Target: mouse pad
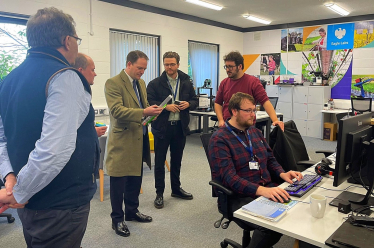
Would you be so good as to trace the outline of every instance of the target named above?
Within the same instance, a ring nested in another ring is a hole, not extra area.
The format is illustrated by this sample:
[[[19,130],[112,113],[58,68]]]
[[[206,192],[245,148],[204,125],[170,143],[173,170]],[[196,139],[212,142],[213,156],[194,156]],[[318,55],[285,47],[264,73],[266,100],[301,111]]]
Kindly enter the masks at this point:
[[[369,248],[373,248],[374,238],[373,232],[363,227],[354,226],[347,221],[346,220],[325,243],[334,247],[350,247]]]

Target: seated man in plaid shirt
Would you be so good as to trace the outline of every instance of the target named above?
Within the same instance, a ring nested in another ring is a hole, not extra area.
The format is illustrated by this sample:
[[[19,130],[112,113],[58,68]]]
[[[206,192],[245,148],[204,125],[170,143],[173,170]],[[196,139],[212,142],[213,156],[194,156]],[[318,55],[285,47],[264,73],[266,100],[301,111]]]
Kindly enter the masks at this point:
[[[209,145],[209,150],[210,164],[212,172],[212,178],[221,181],[225,187],[227,187],[236,193],[238,197],[233,204],[232,209],[235,211],[255,198],[262,196],[266,197],[274,201],[284,202],[284,199],[289,199],[289,195],[284,189],[277,187],[276,183],[272,182],[271,175],[278,177],[292,184],[293,177],[299,180],[303,177],[300,172],[290,171],[286,173],[275,159],[271,150],[261,132],[253,126],[253,121],[255,117],[256,109],[254,98],[246,93],[238,92],[231,97],[228,108],[231,115],[231,119],[227,120],[224,125],[212,135]],[[281,234],[259,226],[243,221],[248,228],[255,229],[249,248],[259,247],[264,248],[271,247],[279,241]]]

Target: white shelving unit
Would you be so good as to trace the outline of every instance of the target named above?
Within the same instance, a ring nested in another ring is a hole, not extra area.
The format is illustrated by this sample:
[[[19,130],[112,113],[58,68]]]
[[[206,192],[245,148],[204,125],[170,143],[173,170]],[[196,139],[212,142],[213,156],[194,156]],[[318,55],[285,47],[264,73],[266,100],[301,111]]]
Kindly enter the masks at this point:
[[[278,101],[276,109],[276,113],[277,112],[283,113],[283,121],[285,122],[292,119],[293,117],[292,105],[293,99],[293,89],[292,91],[293,86],[284,86],[268,85],[267,87],[266,85],[266,90],[268,97],[278,97]]]
[[[271,85],[266,87],[266,90],[269,97],[278,97],[278,103],[276,108],[276,112],[280,112],[284,114],[284,121],[294,120],[301,135],[306,136],[320,138],[322,131],[322,113],[320,112],[323,108],[323,105],[331,98],[331,88],[324,86],[281,86]]]
[[[301,135],[310,137],[321,138],[322,128],[322,115],[321,110],[323,110],[323,106],[331,97],[331,88],[324,86],[299,86],[293,88],[294,100],[293,104],[294,114],[293,112],[294,119],[293,119],[296,124]]]

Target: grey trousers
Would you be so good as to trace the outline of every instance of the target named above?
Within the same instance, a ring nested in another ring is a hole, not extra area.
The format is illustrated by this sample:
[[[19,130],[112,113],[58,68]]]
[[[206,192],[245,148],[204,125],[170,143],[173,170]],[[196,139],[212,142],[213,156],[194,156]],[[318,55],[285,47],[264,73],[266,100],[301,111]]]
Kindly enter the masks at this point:
[[[90,203],[87,204],[74,209],[62,210],[31,210],[26,208],[17,210],[18,214],[23,226],[23,231],[26,243],[28,248],[80,248],[83,237],[86,229],[90,207]]]

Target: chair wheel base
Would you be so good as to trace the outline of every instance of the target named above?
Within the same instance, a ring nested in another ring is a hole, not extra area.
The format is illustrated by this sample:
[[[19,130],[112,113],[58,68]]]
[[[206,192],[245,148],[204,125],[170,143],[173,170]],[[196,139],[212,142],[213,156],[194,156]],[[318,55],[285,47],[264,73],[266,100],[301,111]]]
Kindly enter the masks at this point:
[[[225,248],[229,245],[223,241],[220,243],[221,248]]]
[[[222,248],[225,248],[229,246],[227,245],[229,245],[234,248],[242,248],[242,246],[236,242],[230,239],[224,239],[220,244]]]
[[[13,217],[8,217],[7,219],[8,223],[13,223],[15,220],[15,218]]]

